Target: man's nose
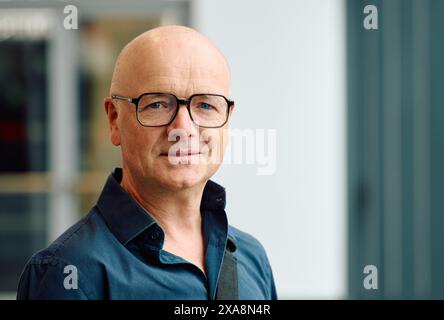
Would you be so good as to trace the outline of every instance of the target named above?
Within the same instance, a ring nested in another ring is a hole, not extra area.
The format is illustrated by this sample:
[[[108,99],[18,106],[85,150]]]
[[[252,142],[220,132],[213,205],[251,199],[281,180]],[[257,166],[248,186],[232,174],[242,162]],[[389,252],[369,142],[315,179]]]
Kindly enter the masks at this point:
[[[189,137],[197,134],[198,128],[193,122],[188,111],[188,110],[185,105],[179,105],[179,108],[175,117],[171,124],[168,127],[167,132],[169,135],[172,130],[180,130]]]

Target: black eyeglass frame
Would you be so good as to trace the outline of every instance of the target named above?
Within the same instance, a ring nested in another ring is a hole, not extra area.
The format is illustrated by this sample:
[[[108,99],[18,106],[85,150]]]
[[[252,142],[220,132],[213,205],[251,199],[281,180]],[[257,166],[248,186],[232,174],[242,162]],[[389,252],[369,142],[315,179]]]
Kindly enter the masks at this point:
[[[206,128],[219,128],[223,126],[228,122],[230,109],[234,105],[234,101],[227,98],[223,95],[218,94],[202,93],[195,94],[191,95],[187,100],[179,99],[175,94],[163,92],[149,92],[147,93],[142,93],[139,97],[135,98],[128,97],[117,95],[111,95],[111,98],[114,99],[126,101],[135,105],[136,109],[136,118],[140,125],[144,127],[161,127],[170,125],[176,117],[179,110],[180,105],[186,105],[190,118],[194,124],[199,127]],[[138,113],[138,103],[143,96],[148,95],[162,95],[160,94],[173,96],[176,100],[176,109],[173,115],[168,123],[160,125],[145,125],[139,120]],[[191,112],[190,107],[190,103],[192,99],[197,96],[213,96],[220,97],[224,98],[227,103],[226,118],[222,124],[218,126],[203,126],[196,123],[193,118]]]

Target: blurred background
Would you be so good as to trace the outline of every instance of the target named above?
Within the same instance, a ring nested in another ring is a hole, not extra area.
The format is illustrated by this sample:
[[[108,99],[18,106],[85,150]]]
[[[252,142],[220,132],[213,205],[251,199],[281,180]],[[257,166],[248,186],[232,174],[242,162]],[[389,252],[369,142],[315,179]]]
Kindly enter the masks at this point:
[[[243,0],[155,0],[149,1],[129,0],[15,1],[1,0],[0,5],[0,298],[13,299],[22,269],[32,254],[45,247],[93,206],[110,171],[121,163],[119,149],[109,144],[103,98],[107,95],[115,60],[122,47],[136,35],[159,25],[179,24],[193,27],[207,36],[224,52],[232,68],[232,97],[237,105],[231,128],[276,130],[276,171],[271,175],[257,175],[258,164],[234,164],[223,166],[213,179],[227,187],[229,223],[257,237],[266,249],[272,265],[279,297],[283,299],[440,299],[444,298],[444,242],[441,238],[444,228],[444,91],[441,87],[444,82],[444,0]],[[366,5],[374,5],[378,10],[378,30],[368,30],[363,27]],[[66,30],[63,24],[66,5],[75,5],[78,10],[78,29]],[[377,289],[369,290],[364,287],[364,267],[373,264],[377,269]]]

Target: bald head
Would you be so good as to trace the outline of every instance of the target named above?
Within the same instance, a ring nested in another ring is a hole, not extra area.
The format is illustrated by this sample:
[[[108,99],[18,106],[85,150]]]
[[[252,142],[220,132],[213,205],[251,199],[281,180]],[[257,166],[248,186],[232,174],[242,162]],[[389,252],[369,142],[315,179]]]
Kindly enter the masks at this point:
[[[145,92],[168,92],[173,93],[180,97],[187,97],[195,93],[216,93],[229,96],[229,86],[230,76],[229,67],[223,55],[210,40],[195,30],[181,26],[165,26],[150,30],[138,36],[125,46],[117,59],[111,83],[110,94],[117,94],[135,97]]]

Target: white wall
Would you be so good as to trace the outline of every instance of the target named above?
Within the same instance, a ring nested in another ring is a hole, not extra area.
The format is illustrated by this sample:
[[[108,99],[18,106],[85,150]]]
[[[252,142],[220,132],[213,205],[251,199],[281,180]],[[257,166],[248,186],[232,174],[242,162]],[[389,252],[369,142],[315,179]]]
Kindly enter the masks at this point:
[[[346,219],[345,196],[345,21],[345,7],[342,0],[304,0],[290,1],[226,0],[222,1],[196,0],[192,6],[192,25],[213,40],[226,55],[232,70],[232,98],[236,100],[237,106],[231,128],[277,129],[277,159],[275,175],[257,175],[256,165],[225,165],[214,179],[227,187],[229,222],[235,226],[256,236],[266,248],[271,262],[280,298],[342,298],[346,296]]]

